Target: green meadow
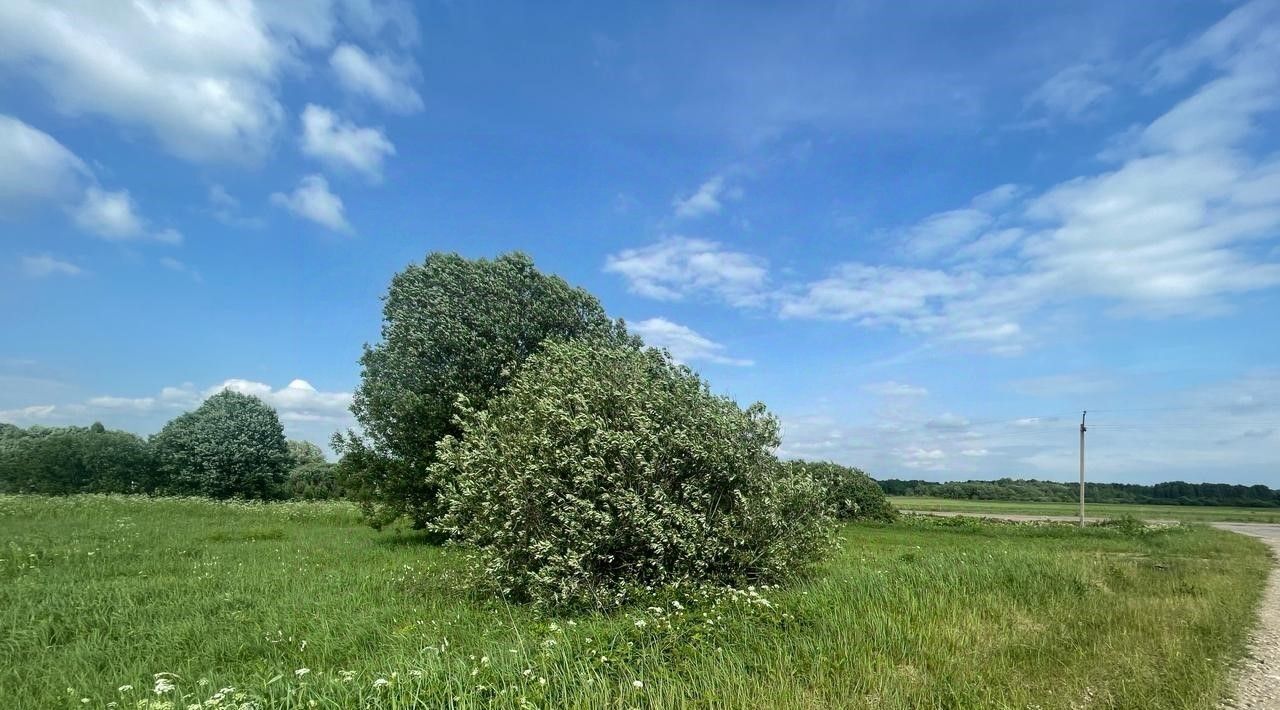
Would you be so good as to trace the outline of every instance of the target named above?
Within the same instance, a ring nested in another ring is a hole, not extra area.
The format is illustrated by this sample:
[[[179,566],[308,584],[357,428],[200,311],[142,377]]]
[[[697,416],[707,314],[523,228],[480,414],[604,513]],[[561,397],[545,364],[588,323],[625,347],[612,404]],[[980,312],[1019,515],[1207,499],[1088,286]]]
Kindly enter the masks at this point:
[[[1148,528],[1131,521],[1079,530],[1065,525],[908,518],[895,524],[855,524],[842,528],[838,550],[812,577],[784,589],[760,588],[665,595],[609,615],[553,616],[460,592],[464,550],[434,545],[411,532],[372,532],[347,503],[235,503],[117,496],[0,496],[0,694],[5,708],[155,707],[390,708],[427,707],[598,708],[602,707],[973,708],[1214,708],[1241,651],[1270,562],[1261,543],[1200,525]]]

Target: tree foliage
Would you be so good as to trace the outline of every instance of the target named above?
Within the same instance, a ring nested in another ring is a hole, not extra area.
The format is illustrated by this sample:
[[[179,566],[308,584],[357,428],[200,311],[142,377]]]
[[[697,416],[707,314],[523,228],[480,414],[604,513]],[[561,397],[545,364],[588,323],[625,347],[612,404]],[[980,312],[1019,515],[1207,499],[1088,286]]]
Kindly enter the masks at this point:
[[[1247,485],[1215,483],[1192,483],[1174,481],[1150,485],[1119,483],[1086,483],[1086,501],[1097,503],[1111,503],[1258,507],[1280,507],[1280,491],[1264,485]],[[991,481],[955,481],[943,483],[920,480],[885,479],[878,483],[888,495],[926,496],[959,499],[1049,502],[1073,502],[1078,500],[1079,484],[1025,479],[1002,478]]]
[[[7,423],[0,428],[0,491],[54,495],[81,493],[140,493],[152,491],[156,484],[154,461],[146,441],[129,432],[107,430],[99,422],[90,427],[33,427],[25,430]]]
[[[450,435],[441,442],[433,474],[445,487],[448,509],[440,527],[477,550],[478,578],[495,585],[504,595],[544,605],[602,607],[621,603],[637,588],[693,583],[741,583],[777,579],[801,572],[825,547],[827,520],[813,479],[779,463],[772,452],[778,443],[777,421],[758,403],[743,411],[730,399],[713,395],[700,378],[659,351],[581,341],[551,342],[526,362],[502,394],[488,402],[488,409],[463,407],[459,436]]]
[[[594,295],[538,271],[528,256],[516,252],[490,260],[470,260],[452,253],[433,253],[421,264],[415,264],[396,274],[384,299],[382,341],[366,348],[361,360],[363,380],[354,395],[353,412],[365,435],[336,436],[334,446],[343,456],[344,482],[376,528],[406,515],[419,528],[434,520],[441,510],[437,484],[427,471],[435,458],[435,444],[445,436],[460,433],[454,422],[459,395],[480,409],[502,388],[520,364],[548,338],[567,339],[581,337],[625,339],[625,329],[610,320]]]
[[[167,492],[221,498],[278,498],[291,461],[282,426],[275,411],[256,397],[224,390],[210,397],[196,409],[172,420],[151,439]]]
[[[326,458],[322,449],[316,444],[309,441],[299,440],[288,440],[286,444],[289,452],[292,468],[310,464],[325,463]]]
[[[790,465],[813,477],[823,491],[823,497],[832,516],[839,520],[866,520],[893,521],[897,516],[897,511],[888,501],[884,493],[874,480],[861,470],[826,461],[819,462],[791,461]]]

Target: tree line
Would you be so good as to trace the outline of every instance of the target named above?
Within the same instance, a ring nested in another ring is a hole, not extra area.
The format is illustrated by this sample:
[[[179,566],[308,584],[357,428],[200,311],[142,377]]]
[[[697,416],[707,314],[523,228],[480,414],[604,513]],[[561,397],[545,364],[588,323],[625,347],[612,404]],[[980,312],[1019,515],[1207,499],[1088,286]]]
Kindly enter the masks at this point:
[[[22,427],[0,422],[0,492],[63,495],[83,493],[114,493],[260,499],[327,499],[341,496],[333,464],[327,463],[321,448],[312,442],[286,440],[276,411],[255,397],[225,390],[212,396],[194,410],[178,416],[149,439],[124,431],[108,430],[99,422],[87,427]]]
[[[1280,491],[1261,485],[1250,486],[1218,483],[1191,483],[1176,481],[1150,485],[1117,483],[1085,483],[1086,502],[1202,506],[1280,507]],[[880,488],[889,496],[920,496],[959,499],[1047,502],[1073,502],[1078,500],[1079,484],[1027,479],[1002,478],[990,481],[935,482],[920,480],[887,479],[878,481]]]

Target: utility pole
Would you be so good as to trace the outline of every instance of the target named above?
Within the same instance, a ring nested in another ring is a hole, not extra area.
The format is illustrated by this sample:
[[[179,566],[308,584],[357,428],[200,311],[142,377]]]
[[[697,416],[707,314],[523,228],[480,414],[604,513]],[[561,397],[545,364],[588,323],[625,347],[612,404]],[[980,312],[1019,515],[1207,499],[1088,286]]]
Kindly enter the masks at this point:
[[[1085,434],[1086,430],[1085,421],[1087,410],[1082,411],[1082,417],[1080,427],[1080,446],[1079,453],[1080,457],[1079,466],[1079,525],[1081,528],[1085,527]]]

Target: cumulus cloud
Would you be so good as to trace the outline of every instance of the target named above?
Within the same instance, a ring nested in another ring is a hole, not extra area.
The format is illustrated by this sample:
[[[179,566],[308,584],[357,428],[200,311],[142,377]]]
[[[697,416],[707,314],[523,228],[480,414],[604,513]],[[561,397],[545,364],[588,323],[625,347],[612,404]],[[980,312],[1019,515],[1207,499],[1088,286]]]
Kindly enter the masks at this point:
[[[357,46],[344,43],[336,48],[330,58],[330,65],[341,86],[348,92],[370,98],[388,110],[400,113],[410,113],[423,109],[423,101],[417,92],[412,88],[411,83],[418,71],[410,62],[398,62],[385,55],[371,56]]]
[[[673,206],[676,218],[694,218],[719,213],[723,206],[723,201],[739,199],[742,193],[740,188],[731,187],[727,185],[725,177],[721,175],[716,175],[701,184],[697,190],[691,194],[684,197],[678,197],[673,200]]]
[[[273,193],[270,198],[272,203],[285,209],[302,218],[316,223],[333,231],[344,232],[352,231],[344,216],[344,205],[340,197],[330,191],[328,182],[322,175],[314,174],[303,177],[292,193]]]
[[[138,214],[136,204],[127,190],[111,191],[91,186],[85,190],[83,202],[71,209],[73,220],[78,227],[96,236],[111,241],[150,240],[168,244],[179,244],[183,241],[181,233],[171,228],[156,230],[149,229],[147,221]]]
[[[206,0],[138,0],[125,4],[49,0],[9,0],[0,4],[0,70],[37,81],[52,99],[56,108],[65,114],[103,116],[129,129],[140,128],[153,135],[168,152],[190,161],[259,163],[269,152],[286,115],[278,96],[281,76],[303,66],[303,51],[330,47],[339,24],[350,33],[371,42],[392,42],[405,47],[417,42],[417,25],[411,7],[397,0],[384,2],[365,0],[313,0],[306,2],[210,2]]]
[[[82,274],[83,270],[78,266],[69,262],[63,261],[46,254],[42,255],[30,256],[23,257],[21,261],[23,272],[30,277],[39,278],[56,275],[76,276]]]
[[[395,149],[381,128],[360,127],[339,117],[330,110],[310,103],[301,114],[302,130],[300,145],[303,153],[339,171],[351,171],[361,173],[374,182],[381,182],[384,159],[395,154]]]
[[[0,114],[0,215],[21,210],[34,202],[64,200],[77,192],[81,181],[90,173],[82,160],[51,136],[11,116]]]
[[[732,251],[715,242],[681,237],[672,237],[643,248],[625,250],[607,257],[604,271],[624,276],[632,292],[662,300],[678,300],[693,294],[710,294],[733,305],[760,305],[766,298],[767,267],[763,260],[744,253]]]
[[[749,366],[754,364],[753,360],[729,357],[723,354],[725,346],[706,337],[686,326],[658,317],[629,324],[629,328],[641,336],[647,345],[668,350],[674,359],[683,362],[703,361],[719,364],[737,366]]]

